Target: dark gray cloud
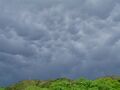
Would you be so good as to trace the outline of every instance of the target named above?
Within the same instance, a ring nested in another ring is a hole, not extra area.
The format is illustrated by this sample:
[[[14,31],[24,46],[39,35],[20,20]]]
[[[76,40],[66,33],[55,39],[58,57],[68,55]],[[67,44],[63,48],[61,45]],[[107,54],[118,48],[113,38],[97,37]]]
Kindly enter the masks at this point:
[[[68,77],[75,78],[83,76],[90,78],[95,78],[99,76],[116,74],[120,74],[119,70],[120,66],[119,67],[120,61],[120,35],[119,37],[120,31],[120,4],[119,0],[73,0],[14,0],[0,0],[0,73],[0,85],[4,85],[21,80],[26,79],[44,79],[60,77],[66,76]]]

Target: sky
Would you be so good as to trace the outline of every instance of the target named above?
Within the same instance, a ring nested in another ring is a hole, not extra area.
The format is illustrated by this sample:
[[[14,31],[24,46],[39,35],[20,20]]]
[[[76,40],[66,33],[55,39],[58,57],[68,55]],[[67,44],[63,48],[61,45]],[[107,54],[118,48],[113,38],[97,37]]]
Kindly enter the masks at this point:
[[[42,80],[47,79],[51,79],[61,77],[77,78],[82,77],[86,77],[90,79],[94,79],[101,76],[112,75],[120,75],[120,0],[0,0],[0,86],[9,85],[15,82],[28,79],[38,79]]]

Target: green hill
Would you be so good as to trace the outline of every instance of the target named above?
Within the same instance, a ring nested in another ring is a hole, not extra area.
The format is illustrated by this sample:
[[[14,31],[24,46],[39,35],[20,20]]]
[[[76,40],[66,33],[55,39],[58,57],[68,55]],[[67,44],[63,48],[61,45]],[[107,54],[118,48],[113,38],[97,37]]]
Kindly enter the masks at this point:
[[[27,80],[21,81],[8,87],[4,88],[0,88],[0,90],[120,90],[120,78],[117,76],[109,76],[105,77],[98,78],[95,80],[90,80],[82,78],[74,80],[69,79],[65,78],[60,78],[53,80]]]
[[[0,88],[0,90],[5,90],[5,88]]]

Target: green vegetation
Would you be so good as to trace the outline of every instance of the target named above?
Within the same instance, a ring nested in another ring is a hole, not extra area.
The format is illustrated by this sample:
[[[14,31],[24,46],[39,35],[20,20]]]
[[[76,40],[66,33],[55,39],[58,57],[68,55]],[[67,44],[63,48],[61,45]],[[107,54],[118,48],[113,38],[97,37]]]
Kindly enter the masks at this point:
[[[115,77],[111,76],[112,77],[105,77],[99,78],[95,80],[89,80],[82,78],[76,80],[72,80],[65,78],[61,78],[53,80],[43,80],[45,81],[39,80],[28,80],[22,81],[8,87],[4,88],[0,88],[0,90],[120,90],[120,79],[119,77]]]
[[[5,88],[0,88],[0,90],[5,90]]]

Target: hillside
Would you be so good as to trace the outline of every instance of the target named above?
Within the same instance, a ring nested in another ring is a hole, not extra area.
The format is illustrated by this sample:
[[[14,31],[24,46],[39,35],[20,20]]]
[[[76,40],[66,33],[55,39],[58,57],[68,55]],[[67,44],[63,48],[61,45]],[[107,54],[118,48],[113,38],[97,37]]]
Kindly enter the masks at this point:
[[[65,78],[60,78],[53,80],[27,80],[21,81],[8,87],[4,88],[0,88],[0,90],[120,90],[120,77],[118,76],[109,76],[105,77],[98,78],[95,80],[89,80],[82,78],[74,80],[69,79]]]

